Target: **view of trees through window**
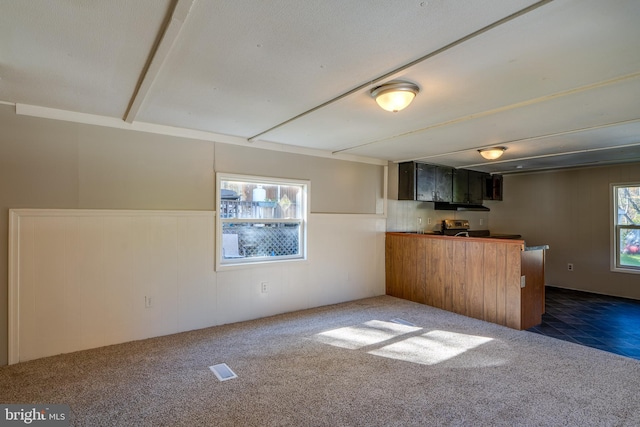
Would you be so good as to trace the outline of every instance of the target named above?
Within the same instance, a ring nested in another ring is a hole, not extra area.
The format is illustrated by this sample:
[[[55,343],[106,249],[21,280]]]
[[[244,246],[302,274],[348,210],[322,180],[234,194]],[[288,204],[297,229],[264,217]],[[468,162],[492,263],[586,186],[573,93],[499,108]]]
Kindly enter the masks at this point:
[[[615,186],[616,203],[615,207],[616,211],[616,229],[617,267],[632,268],[636,268],[640,269],[640,184]]]

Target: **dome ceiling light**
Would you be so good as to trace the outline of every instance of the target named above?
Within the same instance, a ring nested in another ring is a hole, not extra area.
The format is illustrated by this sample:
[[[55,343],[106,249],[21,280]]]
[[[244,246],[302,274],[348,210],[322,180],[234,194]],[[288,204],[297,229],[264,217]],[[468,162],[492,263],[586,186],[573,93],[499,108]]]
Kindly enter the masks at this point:
[[[502,155],[506,149],[506,147],[493,147],[491,148],[483,149],[479,149],[478,151],[482,157],[488,160],[495,160],[502,156]]]
[[[412,102],[419,90],[418,86],[412,83],[399,81],[391,81],[393,82],[386,83],[371,90],[371,95],[376,101],[380,107],[387,111],[393,112],[397,112],[407,107]]]

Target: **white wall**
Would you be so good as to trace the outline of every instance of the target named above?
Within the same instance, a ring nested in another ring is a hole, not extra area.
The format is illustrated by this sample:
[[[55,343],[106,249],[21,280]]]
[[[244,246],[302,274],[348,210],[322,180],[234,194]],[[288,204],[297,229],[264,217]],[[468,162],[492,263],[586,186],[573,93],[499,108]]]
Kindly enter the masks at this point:
[[[312,215],[309,219],[309,261],[295,261],[243,267],[232,271],[214,272],[214,212],[187,211],[14,210],[11,217],[10,314],[9,364],[48,356],[267,316],[279,313],[384,294],[384,219],[370,215]],[[261,293],[260,282],[268,282],[268,293]],[[151,307],[145,307],[148,297],[152,300]]]
[[[215,279],[211,266],[213,254],[213,241],[206,238],[212,235],[213,214],[206,212],[107,211],[49,210],[12,210],[10,285],[10,363],[122,342],[204,327],[215,323],[216,310]],[[145,309],[145,297],[152,297],[153,308]]]

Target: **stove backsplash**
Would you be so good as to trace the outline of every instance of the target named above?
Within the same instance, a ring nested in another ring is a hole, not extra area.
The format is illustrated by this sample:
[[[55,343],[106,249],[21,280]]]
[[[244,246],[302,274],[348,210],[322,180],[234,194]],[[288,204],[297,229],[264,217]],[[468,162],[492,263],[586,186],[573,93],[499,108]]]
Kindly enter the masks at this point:
[[[490,229],[489,218],[491,212],[479,211],[450,211],[434,210],[433,203],[427,202],[403,201],[388,199],[387,214],[387,231],[395,231],[404,232],[419,231],[420,226],[424,232],[433,231],[440,231],[441,227],[442,221],[446,219],[464,219],[469,221],[471,230],[485,230]],[[431,224],[427,223],[431,218]]]

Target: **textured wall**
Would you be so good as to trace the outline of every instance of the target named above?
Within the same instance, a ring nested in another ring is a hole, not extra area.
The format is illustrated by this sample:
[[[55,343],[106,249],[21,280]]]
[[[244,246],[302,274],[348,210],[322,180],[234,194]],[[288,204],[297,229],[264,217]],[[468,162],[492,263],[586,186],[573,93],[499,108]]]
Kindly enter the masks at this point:
[[[12,106],[1,105],[0,111],[0,224],[6,224],[0,230],[0,365],[7,363],[7,237],[8,209],[15,208],[208,210],[214,210],[215,171],[242,173],[311,180],[311,212],[372,214],[380,211],[383,189],[383,168],[379,166],[229,145],[189,139],[16,115]]]
[[[522,234],[528,245],[550,244],[546,259],[546,283],[553,286],[640,299],[640,275],[615,272],[610,272],[611,234],[611,214],[612,204],[610,183],[640,182],[640,163],[576,169],[560,171],[504,176],[504,202],[485,202],[491,209],[491,222],[493,231],[516,232]],[[574,272],[567,271],[567,263],[574,263]]]

